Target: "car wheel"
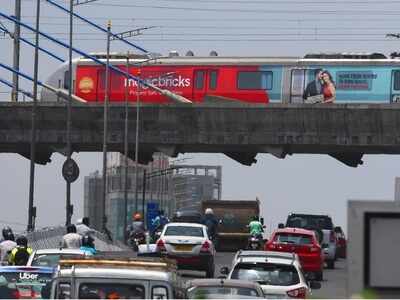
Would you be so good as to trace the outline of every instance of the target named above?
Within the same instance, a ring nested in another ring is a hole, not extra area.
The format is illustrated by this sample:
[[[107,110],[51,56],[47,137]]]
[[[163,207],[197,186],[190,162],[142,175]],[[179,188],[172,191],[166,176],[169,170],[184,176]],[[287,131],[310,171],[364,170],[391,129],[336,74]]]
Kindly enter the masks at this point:
[[[319,272],[315,272],[315,280],[319,281],[323,281],[323,271],[317,271]]]
[[[334,269],[335,267],[335,261],[333,260],[328,260],[327,263],[327,268],[330,269]]]
[[[209,278],[214,278],[215,269],[214,262],[215,261],[211,260],[210,261],[208,264],[208,266],[206,272],[206,277]]]

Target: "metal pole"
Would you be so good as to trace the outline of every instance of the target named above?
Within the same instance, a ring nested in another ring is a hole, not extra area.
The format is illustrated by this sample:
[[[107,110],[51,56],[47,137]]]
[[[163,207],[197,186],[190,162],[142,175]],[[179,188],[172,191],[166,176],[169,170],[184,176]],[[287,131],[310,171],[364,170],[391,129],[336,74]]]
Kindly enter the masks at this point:
[[[128,92],[129,86],[129,78],[130,77],[126,76],[125,93],[125,112],[124,145],[124,162],[125,166],[124,179],[124,223],[123,221],[124,227],[124,239],[126,242],[128,237],[127,235],[127,231],[128,205],[128,187],[127,183],[128,179],[128,124],[129,102],[128,96],[129,96]],[[129,50],[127,53],[126,65],[126,69],[127,75],[129,72]]]
[[[147,173],[145,168],[143,171],[143,179],[142,196],[142,215],[144,220],[146,220],[145,215],[145,202],[146,186],[146,179]]]
[[[139,145],[139,109],[140,95],[139,97],[140,89],[140,82],[137,82],[137,89],[136,110],[136,127],[135,148],[135,213],[137,212],[138,208],[138,165]],[[140,67],[139,66],[138,73],[138,77],[140,77],[141,73]]]
[[[13,37],[14,43],[13,65],[14,70],[19,70],[20,60],[20,24],[16,23],[15,24]],[[17,102],[18,100],[19,80],[18,73],[13,73],[13,82],[12,97],[12,101]],[[18,20],[22,19],[21,18],[21,0],[15,0],[15,18]]]
[[[36,134],[36,114],[37,108],[38,86],[38,74],[39,58],[38,54],[39,48],[39,34],[40,12],[40,0],[37,0],[36,15],[36,24],[35,39],[34,70],[33,99],[32,113],[31,122],[32,126],[31,133],[30,158],[30,175],[29,198],[28,223],[27,231],[34,231],[35,227],[35,219],[36,215],[34,206],[34,182],[35,172]]]
[[[110,43],[111,21],[109,21],[107,25],[107,57],[106,61],[105,84],[105,88],[104,111],[104,116],[103,139],[103,176],[102,180],[103,186],[102,202],[103,216],[103,230],[107,233],[106,223],[107,225],[106,207],[107,179],[107,140],[108,118],[108,112],[109,90],[109,63]]]
[[[73,4],[74,0],[70,0],[70,7],[69,38],[69,42],[70,46],[69,51],[69,79],[68,77],[69,84],[68,93],[69,99],[67,103],[67,160],[71,159],[72,150],[71,147],[71,115],[72,93],[72,57],[73,35]],[[71,224],[71,182],[67,180],[66,185],[66,224],[67,226]]]

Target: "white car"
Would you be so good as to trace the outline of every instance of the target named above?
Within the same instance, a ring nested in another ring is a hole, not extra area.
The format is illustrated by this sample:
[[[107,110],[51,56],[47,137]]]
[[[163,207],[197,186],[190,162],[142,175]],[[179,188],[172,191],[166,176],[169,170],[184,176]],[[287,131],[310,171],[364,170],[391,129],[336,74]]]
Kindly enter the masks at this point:
[[[179,268],[206,272],[206,276],[210,278],[214,277],[215,265],[214,267],[215,248],[212,242],[207,235],[207,227],[201,224],[191,223],[169,223],[164,228],[159,238],[156,243],[156,250],[160,255],[176,260]]]
[[[266,298],[308,298],[311,294],[311,288],[318,289],[322,285],[318,282],[311,281],[309,286],[301,268],[297,254],[269,251],[240,251],[236,254],[230,273],[227,268],[222,268],[221,273],[228,273],[227,279],[236,279],[252,281],[259,283],[262,288]]]
[[[89,253],[83,250],[70,248],[57,248],[53,249],[44,249],[33,251],[28,261],[27,266],[53,267],[57,267],[61,256],[64,258],[81,258],[90,255]]]

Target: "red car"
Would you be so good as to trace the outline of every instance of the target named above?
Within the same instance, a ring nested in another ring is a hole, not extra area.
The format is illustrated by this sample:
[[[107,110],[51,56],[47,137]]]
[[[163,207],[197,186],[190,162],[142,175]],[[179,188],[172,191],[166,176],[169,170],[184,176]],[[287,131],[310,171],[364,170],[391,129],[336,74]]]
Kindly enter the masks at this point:
[[[315,273],[315,280],[322,280],[323,278],[324,255],[320,245],[319,244],[315,233],[316,232],[299,228],[282,228],[273,232],[270,240],[265,243],[264,249],[267,251],[271,251],[292,252],[298,254],[302,268],[307,273]]]

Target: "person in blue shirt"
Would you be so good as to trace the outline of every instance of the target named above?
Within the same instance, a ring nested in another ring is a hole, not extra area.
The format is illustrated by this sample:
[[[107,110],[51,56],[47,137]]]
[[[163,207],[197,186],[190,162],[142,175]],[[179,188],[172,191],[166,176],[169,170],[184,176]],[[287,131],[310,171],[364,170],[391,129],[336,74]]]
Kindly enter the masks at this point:
[[[86,252],[86,254],[91,255],[95,255],[97,251],[96,251],[94,243],[94,239],[89,235],[84,235],[82,239],[82,245],[80,248],[80,250],[82,250]]]

